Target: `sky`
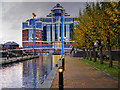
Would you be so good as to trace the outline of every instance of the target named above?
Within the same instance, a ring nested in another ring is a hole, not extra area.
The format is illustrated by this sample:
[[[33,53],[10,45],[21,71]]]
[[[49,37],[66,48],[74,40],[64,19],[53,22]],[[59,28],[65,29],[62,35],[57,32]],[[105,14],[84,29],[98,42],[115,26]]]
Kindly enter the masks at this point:
[[[32,13],[34,12],[37,16],[38,17],[46,17],[46,15],[48,15],[53,7],[58,3],[59,3],[65,8],[66,12],[67,13],[71,15],[73,17],[77,17],[79,15],[79,11],[80,9],[83,10],[85,9],[85,6],[87,1],[89,2],[93,1],[93,2],[97,0],[84,0],[84,3],[83,0],[53,0],[49,1],[51,0],[44,0],[44,2],[43,2],[40,0],[0,0],[0,44],[2,44],[9,41],[14,41],[21,45],[22,47],[22,22],[23,22],[28,19],[31,18],[32,18]],[[60,2],[57,2],[58,1]]]

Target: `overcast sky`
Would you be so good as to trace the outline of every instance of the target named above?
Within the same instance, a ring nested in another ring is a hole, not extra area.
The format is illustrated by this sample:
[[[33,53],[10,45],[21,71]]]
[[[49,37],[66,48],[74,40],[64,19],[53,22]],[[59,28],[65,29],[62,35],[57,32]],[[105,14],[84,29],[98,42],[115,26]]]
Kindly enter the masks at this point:
[[[66,2],[63,2],[60,1],[64,1],[62,0],[51,0],[54,2],[48,2],[48,0],[44,0],[44,2],[36,2],[39,0],[29,0],[29,1],[35,1],[33,2],[27,2],[28,0],[25,0],[24,1],[23,3],[23,0],[18,0],[17,1],[17,2],[14,0],[5,0],[3,1],[4,0],[0,1],[0,25],[3,27],[0,27],[0,44],[8,41],[14,41],[21,45],[22,45],[22,22],[28,19],[28,18],[32,18],[32,14],[33,12],[36,13],[37,17],[44,17],[48,14],[49,14],[52,8],[58,3],[60,3],[65,9],[67,13],[74,17],[79,15],[79,10],[81,9],[82,11],[85,7],[86,2],[85,4],[85,2],[78,2],[78,1],[84,1],[82,0],[75,0],[73,1],[77,1],[77,2],[68,2],[67,1],[70,1],[70,0],[66,0],[66,1]],[[90,0],[84,0],[87,1],[92,1]],[[59,2],[55,2],[55,1],[59,1]],[[96,0],[91,0],[94,1]]]

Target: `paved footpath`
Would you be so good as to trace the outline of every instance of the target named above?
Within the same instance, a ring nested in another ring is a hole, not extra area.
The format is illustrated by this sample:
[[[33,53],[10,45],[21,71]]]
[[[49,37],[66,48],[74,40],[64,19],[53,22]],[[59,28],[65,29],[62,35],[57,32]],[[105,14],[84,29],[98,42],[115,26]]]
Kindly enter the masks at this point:
[[[66,56],[66,60],[65,64],[66,62],[65,70],[63,75],[64,79],[64,88],[118,88],[118,81],[113,79],[107,75],[103,73],[102,72],[97,70],[89,65],[79,60],[79,58],[69,57],[71,56]],[[57,71],[57,73],[54,80],[51,88],[58,88],[59,76],[58,78],[59,73]]]

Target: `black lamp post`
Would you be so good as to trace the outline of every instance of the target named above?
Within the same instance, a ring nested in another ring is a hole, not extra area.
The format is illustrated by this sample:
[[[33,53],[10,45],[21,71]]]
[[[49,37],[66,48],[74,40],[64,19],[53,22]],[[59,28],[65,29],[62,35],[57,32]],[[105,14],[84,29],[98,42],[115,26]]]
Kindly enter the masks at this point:
[[[59,72],[59,90],[63,90],[63,67],[61,65],[58,70]]]
[[[65,69],[65,57],[63,55],[62,62],[63,72]]]

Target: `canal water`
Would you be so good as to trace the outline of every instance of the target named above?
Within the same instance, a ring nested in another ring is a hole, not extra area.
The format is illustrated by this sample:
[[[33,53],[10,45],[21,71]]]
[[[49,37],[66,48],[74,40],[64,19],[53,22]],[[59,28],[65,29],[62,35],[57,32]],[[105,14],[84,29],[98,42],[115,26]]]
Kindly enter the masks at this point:
[[[39,88],[46,78],[47,76],[51,71],[54,66],[55,68],[55,65],[58,61],[61,56],[59,55],[40,55],[39,58],[34,59],[21,62],[17,63],[16,63],[2,67],[0,67],[0,89],[1,90],[1,88]]]

